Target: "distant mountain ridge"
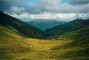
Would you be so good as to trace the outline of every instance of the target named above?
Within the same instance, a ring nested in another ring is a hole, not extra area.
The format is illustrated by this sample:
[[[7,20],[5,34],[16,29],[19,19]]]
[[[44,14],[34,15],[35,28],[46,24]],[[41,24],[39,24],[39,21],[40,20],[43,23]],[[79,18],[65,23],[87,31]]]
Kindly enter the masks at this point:
[[[89,53],[89,19],[85,20],[81,19],[77,19],[67,23],[54,27],[45,31],[42,31],[39,29],[17,19],[6,14],[2,12],[0,12],[0,58],[1,60],[5,59],[3,60],[9,59],[9,60],[13,59],[11,60],[17,59],[17,60],[19,59],[24,60],[24,59],[28,60],[35,59],[42,59],[40,58],[45,59],[43,58],[48,59],[58,59],[62,58],[64,59],[66,58],[70,60],[72,59],[77,60],[77,59],[73,59],[75,58],[79,58],[78,59],[79,60],[83,59],[81,58],[86,58],[82,60],[88,60],[89,56],[88,51]],[[51,52],[51,56],[50,54]]]
[[[62,24],[55,27],[48,29],[45,31],[43,31],[29,24],[31,23],[31,22],[28,24],[17,19],[6,14],[2,12],[0,12],[0,18],[1,16],[0,21],[0,26],[3,27],[1,26],[9,27],[7,28],[14,30],[12,29],[19,31],[15,33],[17,33],[25,37],[32,38],[48,39],[50,38],[51,39],[63,39],[69,37],[69,38],[73,38],[73,36],[77,36],[77,35],[77,34],[73,33],[76,32],[79,34],[78,35],[81,34],[83,32],[79,33],[81,30],[86,31],[82,29],[85,29],[86,26],[86,30],[88,30],[89,20],[89,19],[85,20],[81,19],[77,19],[67,23],[63,22],[64,21],[59,22],[57,21],[55,22],[53,19],[52,23],[50,23],[50,20],[44,21],[46,20],[39,20],[39,21],[37,20],[35,23],[36,23],[36,26],[38,24],[42,27],[40,24],[41,24],[45,25],[42,23],[46,23],[45,22],[50,25],[51,24],[54,22],[57,23],[58,22],[58,25],[60,23]],[[37,21],[39,22],[37,24]],[[88,34],[88,31],[87,32]]]
[[[67,23],[60,26],[57,26],[51,29],[49,29],[44,32],[46,34],[44,35],[44,39],[46,37],[47,38],[47,37],[54,38],[54,39],[57,39],[57,37],[60,37],[62,35],[68,32],[76,31],[81,29],[85,27],[88,28],[88,26],[87,25],[89,25],[89,19],[86,20],[83,20],[83,19],[77,19]],[[66,34],[67,37],[69,34]],[[87,32],[88,34],[89,32]],[[82,32],[80,34],[82,33]],[[71,35],[72,35],[72,34]],[[72,37],[72,36],[71,37]]]
[[[66,23],[66,22],[58,20],[54,20],[46,19],[41,19],[37,20],[34,20],[27,23],[38,28],[43,31],[45,31],[47,29],[53,28],[53,27],[61,25]]]

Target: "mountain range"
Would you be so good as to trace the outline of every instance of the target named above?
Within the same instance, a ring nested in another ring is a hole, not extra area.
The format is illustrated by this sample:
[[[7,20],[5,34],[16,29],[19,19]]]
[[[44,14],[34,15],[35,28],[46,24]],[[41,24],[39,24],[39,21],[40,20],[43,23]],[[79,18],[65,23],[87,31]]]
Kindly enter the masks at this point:
[[[58,36],[60,36],[66,33],[76,31],[84,28],[85,27],[89,25],[89,19],[85,20],[81,19],[77,19],[75,20],[74,20],[65,24],[58,26],[55,27],[51,29],[47,29],[44,33],[45,33],[44,37],[50,37],[53,36],[51,37]],[[54,38],[56,39],[57,37]],[[88,28],[89,27],[87,27],[87,28]],[[67,35],[68,35],[68,34],[67,33]]]
[[[28,22],[28,24],[34,26],[43,31],[45,31],[47,29],[53,28],[53,27],[61,25],[67,23],[64,21],[57,20],[45,19],[38,19],[36,20],[35,20]]]
[[[69,33],[72,34],[70,33],[78,30],[84,29],[85,26],[87,30],[89,23],[89,19],[85,20],[81,19],[77,19],[70,22],[67,22],[55,20],[49,21],[51,20],[36,20],[26,23],[27,22],[23,22],[19,20],[8,15],[3,13],[4,12],[0,12],[0,16],[2,17],[0,20],[0,26],[2,27],[3,26],[13,30],[15,29],[17,32],[18,33],[23,36],[25,37],[32,38],[44,38],[45,40],[45,38],[49,39],[49,38],[59,39],[60,36],[63,36],[67,34],[67,37]],[[34,25],[36,26],[32,26],[32,24]],[[43,31],[42,29],[43,27]],[[37,26],[39,27],[36,27]],[[53,27],[54,26],[56,27]],[[57,37],[58,35],[58,38]]]
[[[10,16],[2,12],[0,12],[0,59],[2,60],[2,59],[6,60],[4,59],[20,60],[18,59],[26,60],[30,60],[34,58],[35,59],[60,59],[60,58],[72,60],[70,59],[72,58],[76,60],[77,60],[76,58],[80,59],[85,58],[84,60],[88,59],[89,55],[88,53],[89,51],[89,19],[84,20],[82,19],[76,19],[72,21],[68,22],[66,22],[66,23],[62,21],[60,22],[58,22],[59,25],[55,25],[57,22],[56,20],[56,22],[54,21],[50,22],[50,21],[47,23],[47,22],[48,21],[44,22],[42,22],[42,26],[40,27],[44,26],[47,28],[47,29],[43,28],[41,30],[39,26],[41,25],[41,20],[38,21],[37,19],[36,24],[38,27],[30,25],[31,22],[29,22],[29,24],[25,22],[20,21],[20,20]],[[47,25],[53,24],[54,24],[54,25],[50,27]],[[33,20],[32,23],[34,23]],[[47,27],[45,26],[48,26],[48,29]],[[56,23],[52,23],[54,22]]]

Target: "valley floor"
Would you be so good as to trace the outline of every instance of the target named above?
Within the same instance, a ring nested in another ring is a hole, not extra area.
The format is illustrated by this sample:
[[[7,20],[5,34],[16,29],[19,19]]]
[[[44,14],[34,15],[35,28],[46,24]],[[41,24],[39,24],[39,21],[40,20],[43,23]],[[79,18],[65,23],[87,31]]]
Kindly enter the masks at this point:
[[[28,60],[35,59],[35,60],[39,59],[37,60],[42,59],[47,60],[51,59],[56,60],[54,59],[58,59],[67,58],[63,56],[63,58],[61,55],[67,52],[75,50],[76,51],[82,49],[78,47],[71,47],[65,48],[65,44],[66,45],[74,41],[70,40],[40,40],[36,39],[26,38],[18,37],[17,39],[15,38],[4,38],[4,40],[0,40],[0,59],[6,59],[21,60]],[[70,56],[73,58],[84,58],[82,57],[76,57]],[[86,58],[88,57],[83,57]]]
[[[73,41],[69,40],[69,41],[62,40],[64,41],[56,40],[40,40],[34,39],[28,38],[30,39],[21,38],[17,39],[9,38],[9,41],[7,37],[7,39],[5,37],[4,40],[0,40],[0,53],[1,57],[0,58],[9,59],[9,58],[16,59],[34,59],[32,58],[37,59],[52,59],[56,57],[52,56],[56,53],[60,53],[60,54],[63,52],[59,52],[55,50],[53,50],[53,48],[58,46],[59,47],[60,47]],[[6,39],[8,41],[5,42]]]
[[[75,42],[73,41],[75,40],[45,40],[37,39],[29,38],[25,38],[21,36],[17,33],[16,34],[16,29],[15,32],[7,28],[4,28],[0,27],[0,32],[1,30],[0,35],[0,60],[43,60],[41,59],[46,60],[52,60],[50,59],[55,60],[67,59],[71,60],[75,59],[77,60],[78,57],[78,60],[80,59],[80,60],[84,58],[84,59],[88,59],[89,58],[89,54],[87,53],[89,50],[88,44],[84,44],[78,45],[79,44],[82,42],[80,41],[79,40],[78,44]]]

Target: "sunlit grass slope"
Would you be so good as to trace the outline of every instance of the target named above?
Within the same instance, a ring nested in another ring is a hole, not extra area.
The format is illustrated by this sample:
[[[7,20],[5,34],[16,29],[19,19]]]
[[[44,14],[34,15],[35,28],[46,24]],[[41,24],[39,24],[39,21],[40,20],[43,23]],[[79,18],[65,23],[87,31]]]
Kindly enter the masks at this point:
[[[86,55],[87,56],[81,55],[82,53],[83,54],[85,50],[83,49],[88,49],[88,48],[87,44],[85,47],[85,44],[81,46],[81,45],[75,45],[77,46],[73,45],[76,43],[77,44],[77,42],[73,43],[75,41],[71,40],[43,40],[39,39],[25,38],[21,36],[18,32],[18,31],[13,28],[9,29],[9,28],[4,26],[0,26],[0,59],[9,59],[18,60],[16,59],[21,60],[19,59],[28,60],[34,59],[36,60],[43,59],[47,60],[45,59],[58,59],[65,58],[67,59],[72,57],[73,58],[82,58],[82,57],[86,58],[88,57],[86,53]],[[80,55],[76,54],[74,53],[78,53],[78,51],[81,52],[81,54],[79,52]]]
[[[0,59],[48,59],[52,57],[50,56],[56,52],[57,51],[53,50],[50,49],[56,46],[60,46],[60,47],[71,42],[71,40],[66,41],[66,40],[61,41],[55,40],[40,40],[28,38],[24,38],[19,35],[17,30],[13,29],[15,28],[9,29],[9,28],[4,26],[0,26]]]

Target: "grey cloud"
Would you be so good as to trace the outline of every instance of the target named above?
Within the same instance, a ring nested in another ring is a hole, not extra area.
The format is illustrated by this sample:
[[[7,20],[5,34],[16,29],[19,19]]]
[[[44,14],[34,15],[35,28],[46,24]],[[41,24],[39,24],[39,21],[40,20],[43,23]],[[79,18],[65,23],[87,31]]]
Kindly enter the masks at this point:
[[[20,1],[22,0],[0,0],[0,10],[5,12],[12,13],[17,13],[18,14],[27,12],[33,14],[35,14],[40,13],[40,9],[39,9],[35,6],[30,5],[32,4],[24,4]],[[14,11],[11,9],[15,6],[20,9],[20,8],[24,8],[24,12],[22,9],[20,12],[16,11]]]
[[[33,6],[29,3],[30,4],[25,4],[21,3],[21,0],[0,0],[0,10],[5,11],[7,11],[9,14],[11,11],[14,12],[16,11],[12,11],[11,8],[14,6],[16,6],[20,8],[24,8],[25,10],[21,12],[21,13],[27,12],[31,14],[37,14],[43,12],[60,12],[60,0],[36,0],[38,1],[38,5]],[[20,13],[20,12],[19,11],[18,15]],[[17,12],[16,12],[16,13],[17,13]]]
[[[61,8],[60,1],[61,0],[39,0],[39,4],[40,2],[39,7],[42,11],[55,12],[60,12],[60,6]]]
[[[89,6],[88,8],[89,4],[89,0],[69,0],[68,3],[69,4],[63,4],[62,6],[60,1],[62,0],[37,0],[38,2],[38,4],[36,5],[31,5],[30,3],[28,4],[24,4],[20,1],[22,0],[0,0],[0,10],[3,11],[13,14],[19,14],[17,15],[24,13],[35,14],[39,14],[45,12],[49,12],[58,13],[62,12],[63,13],[85,13],[89,12]],[[13,9],[15,5],[17,7],[14,11]]]
[[[75,5],[66,4],[68,5],[63,5],[62,8],[62,12],[67,13],[88,13],[89,11],[89,6],[88,8],[89,4],[83,5],[73,6]]]
[[[18,5],[18,0],[13,1],[15,0],[0,0],[0,10],[4,11],[2,10],[8,10],[11,6],[16,5],[16,2]]]
[[[89,0],[70,0],[70,4],[73,5],[79,5],[88,4],[89,2]]]

